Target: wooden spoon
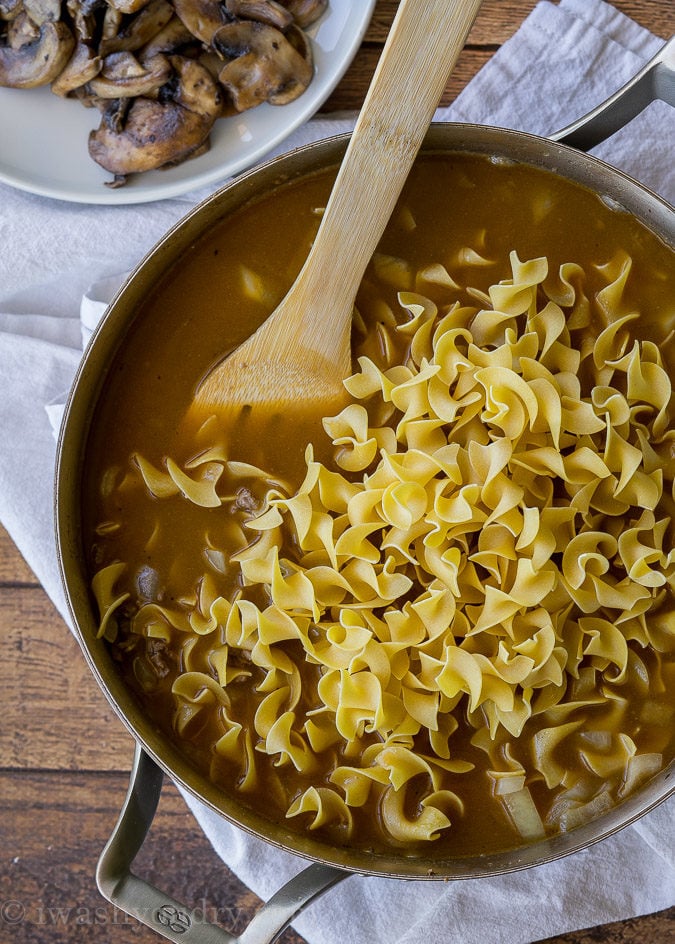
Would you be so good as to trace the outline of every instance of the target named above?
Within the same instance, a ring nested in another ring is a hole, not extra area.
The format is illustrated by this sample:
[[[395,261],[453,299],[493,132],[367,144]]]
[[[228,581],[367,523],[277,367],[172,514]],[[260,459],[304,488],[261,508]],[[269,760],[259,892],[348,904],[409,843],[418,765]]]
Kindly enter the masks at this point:
[[[342,380],[351,372],[350,335],[354,301],[361,279],[394,208],[453,68],[482,0],[401,0],[398,10],[307,260],[288,294],[255,333],[215,367],[198,386],[190,415],[232,415],[247,407],[257,413],[285,412],[297,405],[326,414],[340,408],[345,396]]]

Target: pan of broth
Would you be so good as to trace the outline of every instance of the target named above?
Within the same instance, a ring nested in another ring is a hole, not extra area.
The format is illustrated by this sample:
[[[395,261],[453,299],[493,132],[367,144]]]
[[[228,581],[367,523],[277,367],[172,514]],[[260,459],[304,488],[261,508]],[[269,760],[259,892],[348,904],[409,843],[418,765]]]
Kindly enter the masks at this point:
[[[672,208],[625,175],[561,142],[477,125],[434,125],[356,297],[347,405],[336,417],[284,416],[256,425],[244,412],[229,429],[215,416],[186,422],[195,387],[210,367],[249,335],[281,299],[304,261],[346,144],[344,137],[318,142],[250,171],[191,211],[143,260],[112,303],[86,352],[69,401],[58,452],[56,511],[59,554],[67,596],[83,652],[104,692],[137,741],[137,753],[127,804],[99,866],[99,887],[110,900],[171,939],[233,939],[223,930],[196,926],[189,909],[136,877],[129,868],[152,820],[164,772],[223,817],[313,863],[261,911],[250,939],[271,941],[304,903],[352,872],[410,879],[478,877],[533,866],[584,848],[633,821],[672,793],[675,746],[675,557],[673,531],[674,220]]]

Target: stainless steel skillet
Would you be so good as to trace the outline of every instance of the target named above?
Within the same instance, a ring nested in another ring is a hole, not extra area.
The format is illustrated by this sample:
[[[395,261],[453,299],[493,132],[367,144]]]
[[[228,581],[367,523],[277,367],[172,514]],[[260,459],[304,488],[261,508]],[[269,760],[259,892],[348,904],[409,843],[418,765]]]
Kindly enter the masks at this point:
[[[193,771],[179,753],[154,730],[120,680],[103,644],[96,641],[95,623],[80,543],[79,483],[82,448],[105,371],[137,303],[197,235],[255,195],[270,189],[278,179],[337,164],[346,146],[345,136],[316,143],[249,172],[192,211],[142,262],[112,304],[84,358],[71,394],[59,444],[57,463],[56,520],[59,559],[69,605],[81,647],[102,688],[138,744],[128,794],[117,826],[101,857],[96,875],[104,897],[172,941],[181,942],[260,944],[273,941],[298,912],[322,892],[352,873],[410,879],[448,879],[487,876],[527,868],[565,856],[607,837],[643,815],[675,791],[675,768],[673,764],[634,796],[599,819],[572,832],[509,852],[481,858],[438,861],[378,857],[331,847],[272,826],[239,807]],[[312,864],[268,901],[239,939],[217,926],[204,925],[200,915],[134,875],[130,867],[149,830],[158,801],[164,772],[216,812],[267,841],[312,860]],[[675,41],[671,41],[637,77],[604,105],[550,139],[474,125],[434,125],[425,140],[424,150],[471,151],[548,168],[597,192],[636,217],[675,248],[675,211],[660,199],[617,170],[576,150],[598,144],[658,97],[675,106]]]

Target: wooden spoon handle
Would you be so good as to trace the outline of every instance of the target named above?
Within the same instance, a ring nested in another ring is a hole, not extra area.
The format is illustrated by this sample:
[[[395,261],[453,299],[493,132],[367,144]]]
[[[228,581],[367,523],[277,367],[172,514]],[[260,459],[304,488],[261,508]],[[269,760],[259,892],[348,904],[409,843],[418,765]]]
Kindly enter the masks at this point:
[[[481,0],[401,0],[398,10],[336,181],[314,244],[299,279],[309,297],[323,297],[327,302],[321,320],[330,319],[330,299],[354,298],[363,274],[390,217],[458,56],[481,4]],[[340,260],[336,266],[336,254],[339,250]]]

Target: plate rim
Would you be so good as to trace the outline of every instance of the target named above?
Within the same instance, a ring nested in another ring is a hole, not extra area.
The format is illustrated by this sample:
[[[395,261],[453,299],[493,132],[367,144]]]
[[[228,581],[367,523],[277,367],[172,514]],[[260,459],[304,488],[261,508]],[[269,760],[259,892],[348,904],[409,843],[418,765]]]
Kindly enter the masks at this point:
[[[229,160],[225,159],[217,165],[172,181],[147,183],[116,189],[107,187],[102,180],[97,191],[88,183],[84,189],[79,189],[76,182],[50,184],[30,173],[21,174],[7,169],[0,158],[0,183],[24,192],[69,203],[108,206],[135,205],[180,197],[203,188],[216,185],[253,167],[317,114],[343,77],[352,63],[372,19],[377,0],[344,0],[347,15],[345,21],[354,16],[360,17],[356,30],[348,34],[345,48],[341,50],[341,59],[328,80],[323,83],[319,92],[306,100],[306,105],[302,106],[304,95],[297,100],[300,104],[289,122],[244,154]],[[320,21],[308,31],[311,39],[313,30],[320,28]],[[263,106],[259,108],[278,108],[283,106]],[[7,91],[17,92],[24,90],[1,89]],[[164,173],[160,169],[151,173]],[[332,116],[327,112],[326,121]],[[342,0],[330,0],[332,4]]]

